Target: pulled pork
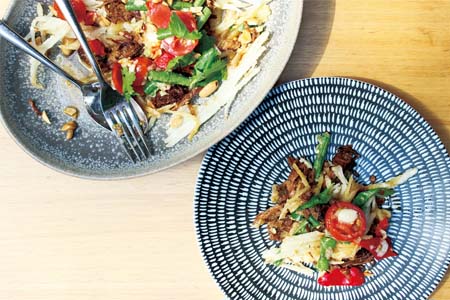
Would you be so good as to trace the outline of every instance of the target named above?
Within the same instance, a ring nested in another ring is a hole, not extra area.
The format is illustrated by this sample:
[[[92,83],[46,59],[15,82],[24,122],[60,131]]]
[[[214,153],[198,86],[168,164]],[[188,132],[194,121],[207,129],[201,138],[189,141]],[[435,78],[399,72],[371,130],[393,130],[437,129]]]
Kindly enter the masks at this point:
[[[352,171],[353,169],[356,165],[356,161],[360,156],[358,152],[352,148],[352,145],[343,145],[345,146],[340,146],[337,150],[337,152],[333,158],[332,160],[333,164],[342,166],[342,168],[345,172],[345,170]]]
[[[190,101],[190,99],[186,99],[186,97],[188,97],[192,98],[192,93],[190,93],[188,89],[185,87],[177,85],[173,85],[170,89],[166,91],[166,94],[162,95],[159,91],[156,95],[151,101],[155,108],[158,108],[171,104],[183,102],[187,102],[186,103]]]
[[[120,0],[105,0],[104,3],[105,8],[107,13],[107,19],[113,23],[128,22],[132,20],[133,18],[138,19],[140,18],[140,12],[136,11],[128,11],[126,8],[124,3]]]

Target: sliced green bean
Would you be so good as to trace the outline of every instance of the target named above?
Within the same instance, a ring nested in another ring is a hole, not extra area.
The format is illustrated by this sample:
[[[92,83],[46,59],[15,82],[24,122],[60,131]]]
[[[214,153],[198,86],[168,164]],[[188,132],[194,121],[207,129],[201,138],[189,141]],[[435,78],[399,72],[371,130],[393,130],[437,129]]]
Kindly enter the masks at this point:
[[[316,158],[313,165],[313,168],[315,172],[315,180],[317,181],[319,178],[321,174],[324,162],[327,154],[327,150],[330,143],[331,137],[330,133],[329,132],[325,132],[317,137],[318,141],[318,144],[316,148]]]

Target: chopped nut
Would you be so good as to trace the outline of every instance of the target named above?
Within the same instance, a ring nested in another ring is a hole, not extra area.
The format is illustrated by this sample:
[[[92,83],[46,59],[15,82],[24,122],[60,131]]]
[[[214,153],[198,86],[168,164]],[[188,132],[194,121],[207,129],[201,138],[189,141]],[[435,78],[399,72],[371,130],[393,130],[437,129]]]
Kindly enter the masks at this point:
[[[65,108],[64,111],[65,114],[75,119],[77,119],[79,114],[79,113],[78,109],[72,106],[69,106]]]
[[[365,270],[364,273],[365,276],[373,276],[373,273],[369,270]]]
[[[239,35],[238,41],[242,44],[247,44],[251,42],[252,40],[252,36],[249,30],[244,30],[240,36]]]
[[[66,140],[71,140],[73,138],[74,134],[74,130],[68,130],[66,133]]]
[[[183,123],[184,119],[182,115],[178,114],[177,115],[173,115],[171,119],[170,118],[170,122],[169,126],[172,128],[179,128]]]
[[[37,107],[35,103],[31,98],[30,100],[29,98],[28,103],[30,106],[32,110],[36,115],[40,117],[42,114],[42,113]]]
[[[208,97],[209,96],[217,90],[218,86],[218,80],[211,82],[206,85],[199,93],[199,97],[204,98]]]
[[[61,127],[61,131],[65,131],[66,133],[66,140],[70,140],[73,138],[75,130],[77,129],[78,125],[75,121],[70,121],[66,123]]]
[[[108,19],[103,16],[99,14],[98,17],[98,24],[102,27],[108,27],[111,23]]]
[[[75,130],[78,126],[76,122],[74,121],[70,121],[66,123],[61,127],[61,129],[59,130],[64,131]]]
[[[47,111],[43,111],[41,117],[44,122],[50,125],[51,125],[51,122],[46,112]]]

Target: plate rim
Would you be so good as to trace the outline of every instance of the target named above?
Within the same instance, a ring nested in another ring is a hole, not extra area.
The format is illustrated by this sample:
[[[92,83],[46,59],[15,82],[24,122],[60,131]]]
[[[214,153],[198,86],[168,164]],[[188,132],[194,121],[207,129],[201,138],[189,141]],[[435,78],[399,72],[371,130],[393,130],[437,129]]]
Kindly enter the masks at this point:
[[[219,142],[232,132],[251,115],[254,110],[259,106],[276,83],[292,55],[295,45],[299,35],[301,23],[303,19],[304,0],[297,0],[292,2],[298,5],[292,10],[297,10],[298,17],[293,19],[291,24],[287,25],[293,32],[292,39],[288,39],[288,44],[284,47],[286,55],[278,60],[279,63],[273,73],[277,76],[272,76],[260,83],[260,87],[252,98],[260,99],[257,101],[253,101],[243,109],[240,115],[233,124],[228,124],[224,126],[223,130],[217,130],[212,139],[205,139],[199,142],[196,150],[190,153],[178,160],[170,162],[162,166],[151,169],[146,169],[137,173],[122,175],[99,175],[95,174],[91,175],[87,172],[81,174],[64,167],[64,164],[58,165],[53,165],[52,162],[39,156],[39,154],[28,148],[26,144],[18,138],[10,127],[4,116],[4,111],[0,108],[0,121],[11,139],[27,154],[36,161],[52,170],[62,174],[82,179],[104,181],[124,180],[142,177],[168,169],[191,159]],[[18,0],[10,1],[2,20],[8,21],[12,13],[14,6]],[[6,43],[3,39],[0,41]],[[248,98],[243,101],[249,101]]]
[[[201,193],[201,182],[204,178],[207,165],[210,160],[217,146],[216,144],[207,150],[201,163],[195,184],[195,189],[193,199],[193,220],[196,238],[196,242],[202,258],[203,263],[206,267],[210,276],[214,281],[216,285],[224,295],[228,298],[228,294],[220,284],[217,278],[213,272],[206,258],[205,251],[202,246],[202,242],[200,236],[200,229],[198,213],[199,213],[199,197]],[[373,87],[385,93],[393,95],[395,100],[400,101],[407,105],[413,112],[417,116],[428,126],[431,131],[431,135],[437,137],[437,142],[447,154],[446,160],[449,165],[450,163],[450,154],[438,134],[428,121],[421,115],[417,109],[401,98],[396,94],[385,89],[375,84],[358,79],[342,76],[320,76],[289,81],[276,86],[272,89],[270,93],[275,93],[292,84],[296,84],[306,82],[314,82],[314,80],[335,80],[339,79],[366,85]],[[428,298],[430,296],[434,293],[439,285],[450,270],[450,250],[446,256],[444,267],[438,272],[438,276],[432,281],[431,286],[432,290],[426,289],[422,295]],[[250,121],[254,116],[255,111],[247,118],[245,122]],[[231,138],[231,136],[227,136],[224,140]],[[238,127],[243,126],[243,123]]]

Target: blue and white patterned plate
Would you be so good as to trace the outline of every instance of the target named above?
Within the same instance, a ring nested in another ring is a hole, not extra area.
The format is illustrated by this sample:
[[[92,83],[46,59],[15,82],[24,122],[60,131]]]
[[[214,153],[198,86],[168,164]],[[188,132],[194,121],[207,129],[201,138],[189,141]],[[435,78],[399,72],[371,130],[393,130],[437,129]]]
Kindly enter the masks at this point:
[[[210,271],[220,287],[230,299],[275,299],[280,300],[297,299],[345,299],[426,299],[434,290],[444,275],[450,262],[450,161],[447,151],[433,130],[415,110],[396,96],[371,84],[343,78],[320,78],[291,82],[273,89],[252,116],[225,139],[208,151],[200,170],[195,193],[195,221],[200,248]],[[394,248],[399,256],[381,261],[370,267],[375,276],[367,277],[365,285],[358,287],[321,287],[316,283],[317,275],[310,277],[288,270],[265,265],[260,253],[275,244],[267,238],[266,228],[254,229],[249,226],[257,214],[268,207],[272,184],[281,182],[287,178],[289,171],[286,159],[289,155],[313,158],[317,134],[326,131],[333,133],[329,155],[330,159],[338,145],[351,144],[361,154],[357,170],[366,184],[371,174],[384,181],[412,167],[418,167],[419,173],[397,189],[389,202],[393,214],[388,234],[393,238]]]

